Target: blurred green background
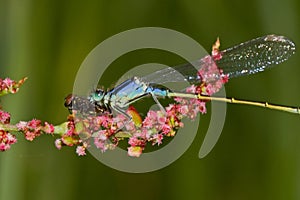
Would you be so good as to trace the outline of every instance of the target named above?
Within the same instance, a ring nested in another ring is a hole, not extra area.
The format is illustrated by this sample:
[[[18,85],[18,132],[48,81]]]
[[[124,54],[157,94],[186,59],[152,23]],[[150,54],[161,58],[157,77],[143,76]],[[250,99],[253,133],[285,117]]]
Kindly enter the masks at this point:
[[[75,154],[73,148],[64,148],[59,152],[54,146],[55,137],[43,136],[31,143],[18,136],[18,142],[10,151],[0,154],[0,200],[29,199],[65,199],[202,199],[208,200],[273,199],[300,199],[300,137],[299,116],[280,112],[246,106],[228,105],[226,122],[221,137],[212,152],[202,160],[198,159],[198,152],[209,122],[209,115],[202,117],[198,134],[192,145],[181,158],[169,166],[156,172],[141,174],[128,174],[106,167],[91,156],[79,157]],[[0,5],[0,67],[1,77],[9,76],[15,80],[27,75],[29,79],[19,93],[2,98],[1,103],[7,111],[11,112],[13,122],[35,118],[46,120],[56,124],[64,121],[69,112],[63,107],[64,97],[71,92],[76,73],[87,54],[100,42],[113,35],[125,30],[139,27],[150,26],[170,28],[188,35],[200,43],[209,51],[217,36],[221,38],[221,47],[225,48],[256,37],[273,33],[284,35],[292,39],[296,44],[300,44],[300,2],[296,0],[216,1],[162,0],[144,1],[102,1],[1,0]],[[271,70],[260,74],[231,80],[226,87],[227,95],[245,99],[265,101],[290,105],[300,105],[299,53],[295,54],[290,60]],[[134,55],[117,63],[124,71],[111,70],[106,73],[109,78],[103,85],[109,86],[128,69],[134,61]],[[148,62],[150,53],[145,52],[138,55],[140,61]],[[164,61],[164,56],[157,52],[157,61]]]

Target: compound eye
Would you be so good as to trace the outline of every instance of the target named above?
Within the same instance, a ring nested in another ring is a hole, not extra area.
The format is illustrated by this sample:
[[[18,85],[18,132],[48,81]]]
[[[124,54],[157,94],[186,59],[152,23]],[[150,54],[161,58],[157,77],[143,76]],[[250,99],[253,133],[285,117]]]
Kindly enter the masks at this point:
[[[73,108],[72,107],[73,98],[74,98],[72,94],[69,94],[65,99],[64,106],[68,108],[69,109]]]
[[[96,89],[96,90],[92,95],[92,99],[95,101],[101,101],[103,99],[104,95],[104,91],[100,89]]]

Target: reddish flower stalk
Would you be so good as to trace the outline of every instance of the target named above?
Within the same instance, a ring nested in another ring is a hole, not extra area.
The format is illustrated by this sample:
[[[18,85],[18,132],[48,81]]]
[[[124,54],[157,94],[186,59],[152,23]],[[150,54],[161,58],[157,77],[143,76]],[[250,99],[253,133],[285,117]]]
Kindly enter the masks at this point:
[[[100,116],[81,116],[79,112],[74,112],[68,118],[67,122],[54,126],[46,122],[42,123],[41,120],[34,119],[27,122],[21,121],[15,125],[10,124],[10,114],[4,111],[0,110],[0,151],[4,151],[9,149],[11,144],[17,143],[16,136],[8,131],[23,133],[27,140],[32,141],[42,134],[55,134],[60,136],[55,142],[55,146],[60,149],[64,146],[76,146],[76,153],[80,156],[86,155],[86,150],[89,146],[94,145],[102,152],[115,148],[123,138],[127,138],[129,146],[127,150],[129,156],[138,157],[141,155],[147,143],[154,145],[158,145],[162,144],[164,137],[174,137],[178,129],[184,126],[182,120],[185,116],[190,119],[195,119],[198,113],[206,114],[206,101],[197,98],[191,99],[175,97],[174,103],[169,105],[165,108],[166,112],[150,110],[143,120],[133,106],[129,107],[127,114],[131,116],[132,121],[122,115],[113,116],[109,113],[104,113]],[[202,58],[205,64],[198,72],[201,82],[197,85],[193,85],[187,88],[185,92],[193,94],[209,96],[219,91],[223,84],[227,82],[228,78],[216,65],[214,61],[223,58],[218,49],[219,47],[218,39],[216,43],[213,47],[212,56]],[[7,78],[5,79],[0,79],[0,96],[5,94],[17,92],[26,79],[24,78],[17,82]]]

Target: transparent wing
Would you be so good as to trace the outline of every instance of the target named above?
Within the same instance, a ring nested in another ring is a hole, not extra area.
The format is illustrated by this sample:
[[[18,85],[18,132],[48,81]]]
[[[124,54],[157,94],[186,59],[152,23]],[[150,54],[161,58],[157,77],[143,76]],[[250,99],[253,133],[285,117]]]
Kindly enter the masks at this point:
[[[226,50],[222,51],[222,59],[217,61],[216,62],[219,67],[222,68],[224,73],[229,75],[229,77],[237,77],[252,74],[263,71],[268,68],[286,61],[289,57],[295,53],[295,45],[292,41],[287,38],[283,36],[268,35],[258,38],[254,39],[244,43],[242,43]]]
[[[253,74],[263,71],[266,69],[283,62],[295,53],[295,44],[287,38],[283,36],[268,35],[248,41],[227,49],[221,52],[222,56],[222,59],[215,61],[219,68],[223,69],[224,74],[228,74],[230,78]],[[203,58],[197,61],[173,67],[166,68],[145,76],[141,78],[142,81],[160,84],[170,82],[187,82],[194,83],[198,81],[197,70],[201,68],[205,63],[205,59]]]
[[[185,64],[172,67],[168,67],[158,71],[152,73],[141,78],[142,82],[155,83],[160,84],[172,82],[186,82],[195,83],[200,79],[197,75],[197,68],[193,67],[195,66],[202,66],[202,60],[200,60],[190,64],[192,63],[187,63]]]

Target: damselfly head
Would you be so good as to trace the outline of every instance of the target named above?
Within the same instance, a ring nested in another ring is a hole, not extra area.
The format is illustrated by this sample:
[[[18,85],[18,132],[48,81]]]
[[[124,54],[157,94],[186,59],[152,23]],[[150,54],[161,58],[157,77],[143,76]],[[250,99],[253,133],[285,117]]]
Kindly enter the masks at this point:
[[[69,94],[65,99],[64,106],[68,109],[70,113],[73,113],[73,111],[82,111],[87,109],[87,107],[91,107],[89,105],[89,100],[88,102],[87,98],[83,98],[72,94]]]
[[[104,108],[100,105],[98,105],[95,101],[91,101],[89,98],[78,96],[71,94],[69,94],[65,99],[64,107],[68,108],[68,109],[70,113],[76,113],[82,115],[80,116],[96,115],[100,113],[102,113],[106,111],[106,108]]]

